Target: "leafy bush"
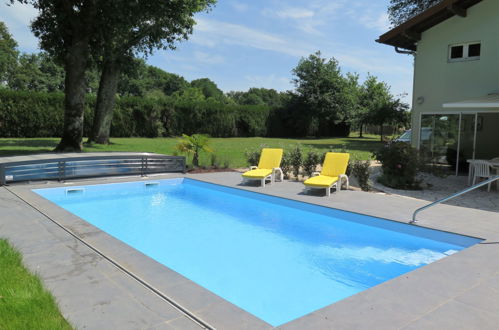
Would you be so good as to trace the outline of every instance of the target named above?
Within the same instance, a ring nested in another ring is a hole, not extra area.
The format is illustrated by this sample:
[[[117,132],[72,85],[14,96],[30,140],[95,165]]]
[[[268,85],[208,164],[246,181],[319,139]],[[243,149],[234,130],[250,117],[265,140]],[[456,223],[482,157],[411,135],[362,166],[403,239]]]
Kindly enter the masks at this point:
[[[267,147],[266,145],[262,144],[259,148],[253,149],[247,149],[245,150],[245,154],[246,160],[249,166],[257,166],[259,162],[261,151],[262,149]]]
[[[305,159],[303,163],[303,169],[304,173],[308,176],[312,176],[312,173],[316,171],[317,166],[320,164],[321,160],[321,155],[315,150],[310,150],[306,155]]]
[[[369,170],[370,166],[370,161],[364,161],[356,160],[352,162],[351,166],[352,170],[352,174],[356,177],[360,187],[363,191],[369,191],[370,189],[369,178],[370,174]]]
[[[291,155],[290,151],[286,150],[284,150],[283,156],[281,162],[281,169],[283,172],[284,177],[285,179],[289,179],[290,175],[289,175],[291,171],[292,167],[291,162]]]
[[[419,183],[416,178],[420,164],[418,151],[410,145],[404,142],[393,142],[395,143],[388,144],[378,151],[374,153],[376,159],[382,163],[382,174],[379,178],[378,181],[386,186],[398,189],[420,189]]]
[[[300,168],[302,167],[303,163],[302,150],[301,146],[297,144],[297,145],[293,147],[290,151],[289,155],[289,159],[292,170],[292,172],[296,180],[298,180],[300,172]]]

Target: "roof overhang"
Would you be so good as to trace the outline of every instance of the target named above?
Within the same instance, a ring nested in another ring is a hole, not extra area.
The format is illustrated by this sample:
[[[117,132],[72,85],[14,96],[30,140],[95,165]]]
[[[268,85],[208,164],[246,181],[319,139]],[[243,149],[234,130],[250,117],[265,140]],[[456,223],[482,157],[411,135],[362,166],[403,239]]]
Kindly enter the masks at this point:
[[[425,31],[438,24],[456,15],[463,17],[466,17],[468,8],[482,1],[483,0],[441,0],[443,1],[431,7],[425,11],[382,35],[376,40],[377,42],[412,51],[416,51],[417,47],[417,43],[421,38],[421,34]]]
[[[497,94],[490,94],[482,97],[470,99],[469,100],[454,102],[444,103],[442,108],[469,108],[467,109],[474,108],[499,108],[499,93]]]

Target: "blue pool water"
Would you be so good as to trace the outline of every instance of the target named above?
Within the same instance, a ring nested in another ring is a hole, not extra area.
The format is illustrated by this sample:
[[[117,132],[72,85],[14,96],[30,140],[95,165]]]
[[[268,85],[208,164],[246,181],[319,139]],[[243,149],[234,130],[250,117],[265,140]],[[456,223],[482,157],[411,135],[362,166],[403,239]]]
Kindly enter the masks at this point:
[[[275,326],[282,324],[463,249],[477,243],[478,239],[437,231],[347,212],[220,186],[189,179],[159,180],[155,185],[146,186],[144,182],[123,183],[64,188],[38,189],[33,191],[44,197],[234,304]]]

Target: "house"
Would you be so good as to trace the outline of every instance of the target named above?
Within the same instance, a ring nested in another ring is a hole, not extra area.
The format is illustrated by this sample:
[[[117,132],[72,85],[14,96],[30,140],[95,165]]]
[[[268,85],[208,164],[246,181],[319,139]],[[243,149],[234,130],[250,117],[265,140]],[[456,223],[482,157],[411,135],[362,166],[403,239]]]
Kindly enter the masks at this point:
[[[412,144],[436,162],[447,164],[458,171],[467,169],[466,159],[490,159],[499,156],[499,0],[444,0],[443,1],[384,34],[379,37],[378,42],[393,46],[397,52],[414,55],[414,79],[412,109]]]

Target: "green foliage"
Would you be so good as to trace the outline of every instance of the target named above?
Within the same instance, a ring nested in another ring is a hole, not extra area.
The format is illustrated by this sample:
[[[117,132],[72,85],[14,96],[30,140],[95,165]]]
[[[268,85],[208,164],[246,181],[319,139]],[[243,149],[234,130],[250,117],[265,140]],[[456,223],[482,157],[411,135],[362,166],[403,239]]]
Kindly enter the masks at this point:
[[[390,4],[388,8],[389,19],[392,25],[396,26],[401,24],[432,6],[437,4],[443,0],[390,0]]]
[[[348,135],[349,131],[338,133],[339,129],[335,125],[342,124],[348,126],[351,119],[355,104],[355,98],[357,86],[357,80],[352,76],[345,78],[341,73],[338,61],[333,58],[330,59],[322,58],[320,51],[310,55],[306,58],[302,58],[292,72],[295,77],[293,81],[296,87],[296,99],[295,104],[300,108],[306,110],[297,112],[302,114],[302,118],[298,122],[302,125],[306,126],[306,135],[321,136]]]
[[[17,43],[12,37],[8,30],[7,26],[2,22],[0,20],[0,86],[5,82],[9,80],[13,70],[17,65],[17,60],[19,53],[17,49]]]
[[[266,136],[268,133],[268,129],[267,124],[271,110],[268,106],[263,105],[257,106],[229,106],[229,105],[225,107],[235,108],[237,114],[236,118],[237,132],[237,136]]]
[[[363,161],[361,160],[356,160],[351,163],[351,170],[352,174],[356,177],[360,187],[363,191],[368,191],[371,189],[369,181],[370,174],[369,170],[370,166],[370,160]]]
[[[292,170],[293,176],[294,176],[296,180],[298,180],[300,172],[300,170],[303,164],[303,156],[302,147],[298,144],[297,144],[290,150],[289,155],[289,160]]]
[[[214,82],[207,78],[202,78],[200,79],[192,80],[190,84],[192,88],[193,87],[198,88],[204,96],[206,98],[210,98],[210,97],[214,98],[218,100],[223,100],[224,96],[223,91],[220,90]]]
[[[0,321],[1,329],[38,329],[43,330],[72,329],[71,325],[65,320],[59,311],[55,300],[48,290],[43,288],[42,283],[39,278],[29,273],[22,263],[22,258],[20,253],[10,246],[8,242],[4,239],[0,239]]]
[[[285,102],[287,97],[285,93],[280,93],[273,89],[259,88],[250,88],[247,92],[237,91],[228,92],[227,96],[236,103],[242,105],[266,105],[272,108],[282,106]]]
[[[124,74],[122,75],[118,85],[118,94],[124,96],[133,96],[144,97],[159,92],[163,96],[169,96],[176,92],[181,91],[186,88],[189,84],[184,78],[175,74],[166,72],[159,68],[149,65],[142,59],[134,59],[128,66],[124,68]]]
[[[64,92],[64,71],[61,66],[57,65],[48,54],[42,52],[37,54],[23,54],[19,57],[17,66],[10,77],[7,83],[9,88],[13,90],[29,90],[39,92]]]
[[[248,165],[251,166],[256,166],[258,165],[261,151],[261,147],[260,149],[249,149],[245,150],[244,154]]]
[[[23,92],[16,92],[0,89],[0,136],[5,137],[31,137],[58,136],[62,130],[64,96],[61,94],[54,94]]]
[[[158,98],[122,97],[117,99],[111,129],[111,137],[129,137],[138,136],[147,137],[178,136],[183,133],[190,134],[201,133],[216,137],[229,137],[236,136],[240,133],[244,136],[267,135],[266,123],[269,109],[262,106],[244,106],[222,103],[211,98],[200,101],[192,101],[163,96]],[[46,137],[59,136],[63,126],[64,110],[64,95],[59,93],[38,93],[0,89],[0,137]],[[86,101],[85,112],[84,135],[88,136],[91,125],[92,109],[95,103],[95,96],[89,96]]]
[[[321,164],[321,154],[316,150],[311,150],[307,152],[305,159],[303,163],[303,169],[304,173],[308,176],[312,176],[312,173],[316,171],[317,166]]]
[[[420,160],[418,151],[409,144],[404,142],[393,142],[395,143],[388,144],[376,152],[374,154],[376,159],[381,162],[383,174],[378,178],[379,182],[389,187],[400,189],[420,189],[419,184],[416,178],[420,165]]]
[[[199,167],[199,155],[202,151],[210,153],[213,152],[209,145],[209,137],[205,135],[199,134],[194,134],[190,136],[183,133],[183,138],[179,142],[176,147],[177,150],[182,153],[192,154],[193,158],[192,163],[194,167]]]
[[[290,151],[285,149],[283,153],[283,156],[281,162],[281,170],[283,171],[284,179],[289,179],[291,170],[292,170],[292,165],[291,161],[292,161],[291,153]]]

